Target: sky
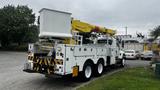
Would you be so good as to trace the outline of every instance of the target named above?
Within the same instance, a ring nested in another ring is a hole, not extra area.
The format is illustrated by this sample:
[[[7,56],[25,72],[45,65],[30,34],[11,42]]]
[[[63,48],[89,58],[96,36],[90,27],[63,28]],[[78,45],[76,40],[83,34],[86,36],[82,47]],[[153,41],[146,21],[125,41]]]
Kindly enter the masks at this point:
[[[27,5],[31,8],[32,8],[34,12],[38,17],[38,11],[43,8],[47,8],[57,10],[59,10],[72,13],[72,17],[73,17],[82,21],[83,21],[99,26],[103,26],[107,28],[115,29],[120,36],[120,34],[124,35],[125,33],[125,27],[129,27],[127,29],[128,34],[136,35],[136,33],[142,33],[146,35],[149,35],[149,32],[155,28],[156,26],[160,25],[160,0],[0,0],[0,7],[2,7],[9,4],[16,5]]]

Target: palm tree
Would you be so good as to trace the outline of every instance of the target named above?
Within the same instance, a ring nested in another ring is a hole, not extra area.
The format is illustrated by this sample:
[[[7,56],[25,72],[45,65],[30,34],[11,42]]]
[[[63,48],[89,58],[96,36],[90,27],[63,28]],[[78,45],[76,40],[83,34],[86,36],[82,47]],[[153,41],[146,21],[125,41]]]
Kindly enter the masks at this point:
[[[151,37],[153,37],[153,38],[152,42],[156,40],[160,35],[160,25],[156,27],[150,32]],[[154,54],[157,56],[153,57],[151,64],[153,64],[157,62],[160,62],[159,52],[160,51],[156,50],[155,49]],[[159,46],[159,45],[158,44],[158,46]]]
[[[160,35],[160,26],[158,26],[154,28],[151,32],[152,33],[150,33],[153,38],[153,41],[152,42],[156,40]],[[158,48],[160,48],[160,44],[159,42]]]
[[[152,30],[150,34],[151,34],[151,35],[154,39],[155,41],[160,35],[160,26],[155,27],[153,30]]]

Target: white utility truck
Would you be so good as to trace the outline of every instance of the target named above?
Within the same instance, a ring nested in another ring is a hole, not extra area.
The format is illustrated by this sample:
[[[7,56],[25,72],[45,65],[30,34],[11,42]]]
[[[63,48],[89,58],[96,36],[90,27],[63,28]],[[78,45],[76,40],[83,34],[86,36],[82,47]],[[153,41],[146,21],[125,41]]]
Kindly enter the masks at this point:
[[[71,13],[54,10],[43,8],[40,12],[40,29],[39,40],[38,42],[33,44],[29,44],[28,51],[28,55],[27,64],[26,62],[24,66],[24,70],[25,72],[34,73],[39,73],[47,75],[60,75],[62,76],[71,74],[74,77],[80,76],[84,78],[84,80],[88,80],[94,75],[100,76],[103,72],[104,68],[107,66],[115,65],[124,66],[124,62],[123,53],[120,49],[116,39],[114,37],[115,31],[104,27],[100,27],[76,20],[75,20],[71,17]]]

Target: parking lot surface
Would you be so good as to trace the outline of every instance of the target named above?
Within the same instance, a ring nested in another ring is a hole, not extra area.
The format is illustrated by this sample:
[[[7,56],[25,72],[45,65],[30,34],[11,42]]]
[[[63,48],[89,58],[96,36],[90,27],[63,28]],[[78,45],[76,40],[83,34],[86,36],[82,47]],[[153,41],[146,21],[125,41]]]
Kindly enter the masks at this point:
[[[83,82],[79,82],[71,79],[59,77],[47,78],[44,75],[32,73],[32,74],[21,71],[23,70],[23,64],[26,62],[27,58],[27,53],[23,52],[16,52],[0,51],[0,90],[70,90],[82,84],[83,84]],[[126,63],[127,64],[126,67],[136,67],[149,65],[149,61],[133,60],[127,60]]]

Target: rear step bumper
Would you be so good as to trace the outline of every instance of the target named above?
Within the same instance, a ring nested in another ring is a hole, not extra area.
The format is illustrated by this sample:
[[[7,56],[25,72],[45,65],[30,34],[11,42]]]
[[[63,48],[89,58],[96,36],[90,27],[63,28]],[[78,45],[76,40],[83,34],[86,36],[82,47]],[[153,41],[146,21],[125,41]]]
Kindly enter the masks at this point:
[[[48,66],[41,64],[41,65],[36,63],[30,62],[28,62],[24,64],[24,66],[23,71],[29,73],[35,73],[48,74],[54,74],[53,69],[54,71],[54,67]]]
[[[37,72],[29,69],[25,69],[22,71],[29,73],[35,73]]]

